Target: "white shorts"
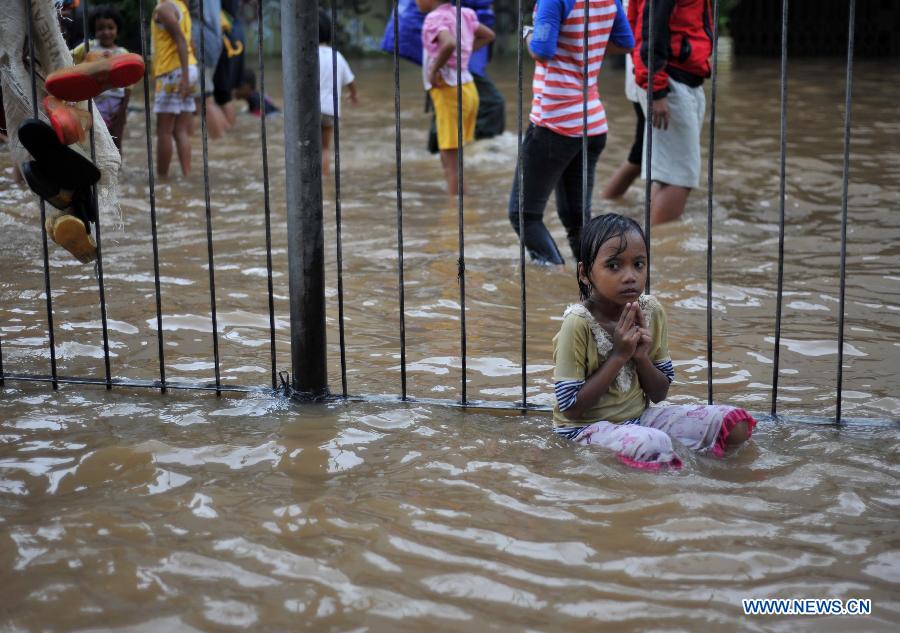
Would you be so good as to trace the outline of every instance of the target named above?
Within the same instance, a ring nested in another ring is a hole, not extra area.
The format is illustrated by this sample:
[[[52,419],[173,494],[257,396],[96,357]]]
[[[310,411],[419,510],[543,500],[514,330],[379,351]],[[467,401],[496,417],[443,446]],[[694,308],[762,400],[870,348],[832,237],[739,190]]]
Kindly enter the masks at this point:
[[[181,67],[156,78],[155,87],[154,110],[155,114],[168,113],[174,114],[187,113],[192,113],[196,111],[195,97],[199,95],[198,78],[198,71],[196,65],[190,65],[188,69],[191,92],[187,97],[181,97],[179,93],[179,85],[182,73]]]
[[[670,78],[667,99],[669,110],[669,120],[667,129],[652,128],[652,171],[651,176],[653,181],[695,189],[699,184],[701,165],[700,136],[705,114],[705,94],[702,86],[691,87]],[[642,165],[642,178],[647,179],[647,141],[645,137],[643,148]],[[647,117],[647,91],[639,90],[638,95],[642,109]]]

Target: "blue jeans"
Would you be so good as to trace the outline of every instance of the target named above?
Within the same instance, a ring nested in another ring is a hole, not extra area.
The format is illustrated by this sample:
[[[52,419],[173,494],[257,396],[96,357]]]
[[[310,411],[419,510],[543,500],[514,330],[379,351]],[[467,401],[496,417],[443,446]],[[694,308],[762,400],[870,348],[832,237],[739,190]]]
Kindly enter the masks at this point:
[[[546,264],[563,264],[565,260],[543,222],[543,214],[551,191],[555,191],[558,214],[566,230],[569,243],[575,260],[579,261],[580,233],[583,222],[582,191],[582,138],[563,136],[548,129],[530,124],[524,136],[522,145],[524,238],[525,245],[533,261]],[[589,213],[596,164],[605,146],[606,134],[587,137],[587,196]],[[508,210],[509,217],[515,231],[519,234],[518,191],[518,170],[516,170]]]

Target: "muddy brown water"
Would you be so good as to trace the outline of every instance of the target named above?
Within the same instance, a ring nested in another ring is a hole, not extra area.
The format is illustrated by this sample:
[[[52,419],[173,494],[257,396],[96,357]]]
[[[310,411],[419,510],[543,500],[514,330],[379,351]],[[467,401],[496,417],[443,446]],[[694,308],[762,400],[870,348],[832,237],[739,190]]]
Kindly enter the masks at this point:
[[[894,115],[900,75],[888,65],[860,61],[855,69],[843,409],[852,422],[841,428],[809,424],[834,415],[842,138],[843,61],[796,61],[790,69],[785,285],[778,420],[763,419],[751,444],[722,462],[685,454],[683,471],[654,475],[629,471],[604,454],[550,437],[548,415],[461,410],[420,404],[353,403],[303,407],[267,394],[215,394],[47,385],[7,381],[0,394],[0,625],[3,630],[193,631],[227,629],[617,631],[889,631],[900,621],[900,542],[898,536],[900,301],[898,194],[900,127]],[[731,60],[725,57],[720,73],[715,200],[714,371],[716,399],[766,413],[771,401],[778,223],[778,60]],[[392,71],[387,59],[353,61],[364,105],[345,109],[341,148],[348,380],[352,394],[398,394],[400,387]],[[459,399],[460,371],[456,201],[442,195],[439,161],[424,150],[426,120],[416,68],[403,65],[402,100],[407,363],[411,396]],[[466,251],[469,398],[511,402],[520,397],[518,245],[504,212],[516,154],[514,63],[497,60],[492,75],[509,99],[509,134],[467,148]],[[270,382],[259,122],[244,114],[226,140],[209,143],[222,382],[265,386]],[[157,186],[167,378],[207,382],[213,374],[200,142],[194,140],[194,175]],[[130,114],[122,188],[123,228],[106,227],[104,253],[113,377],[155,380],[159,375],[142,112]],[[706,187],[692,194],[684,221],[653,231],[653,291],[668,308],[677,379],[671,401],[696,402],[706,397]],[[0,161],[0,324],[5,372],[49,373],[37,205],[12,180],[8,157]],[[58,367],[62,375],[104,376],[97,289],[92,272],[50,245]],[[551,339],[565,305],[578,297],[571,265],[566,273],[528,266],[528,392],[533,403],[551,403]],[[278,368],[289,369],[282,121],[269,119]],[[872,616],[744,617],[741,597],[872,598]],[[634,116],[622,93],[622,71],[607,68],[601,84],[611,131],[597,174],[602,183],[627,153]],[[330,382],[340,390],[332,186],[326,185]],[[608,208],[642,218],[642,187],[615,204],[595,200],[595,213]],[[274,67],[268,80],[277,100],[281,79]],[[556,236],[563,237],[551,208],[546,216]]]

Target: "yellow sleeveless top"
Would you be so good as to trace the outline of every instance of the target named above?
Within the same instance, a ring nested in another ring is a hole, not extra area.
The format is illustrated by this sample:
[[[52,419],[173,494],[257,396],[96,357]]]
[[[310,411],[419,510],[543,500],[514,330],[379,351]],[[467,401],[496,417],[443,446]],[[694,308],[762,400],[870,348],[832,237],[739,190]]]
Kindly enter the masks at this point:
[[[151,37],[153,56],[153,74],[155,78],[180,68],[181,64],[176,43],[166,30],[153,19],[151,23]],[[188,64],[196,65],[197,61],[194,55],[191,43],[191,36],[192,24],[188,9],[183,0],[166,0],[174,5],[179,14],[179,27],[186,40],[188,49]]]

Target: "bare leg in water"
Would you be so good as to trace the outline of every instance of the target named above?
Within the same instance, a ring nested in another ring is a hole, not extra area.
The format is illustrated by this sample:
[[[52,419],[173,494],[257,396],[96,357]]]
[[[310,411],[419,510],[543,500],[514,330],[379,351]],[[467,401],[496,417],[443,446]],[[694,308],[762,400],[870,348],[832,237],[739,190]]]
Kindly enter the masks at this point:
[[[185,112],[177,115],[174,127],[174,135],[179,161],[183,176],[189,177],[191,169],[191,131],[193,114]]]
[[[603,199],[617,199],[624,195],[633,183],[641,174],[642,149],[646,122],[643,112],[639,104],[633,103],[636,119],[635,137],[630,151],[625,160],[617,169],[608,182],[602,193]]]
[[[615,199],[619,198],[625,194],[636,178],[640,177],[641,169],[641,165],[633,164],[626,159],[617,169],[608,182],[602,193],[603,199]]]
[[[322,153],[321,158],[322,162],[321,169],[323,178],[327,177],[330,173],[331,157],[331,148],[334,128],[330,126],[325,126],[323,125],[321,129],[321,139]]]
[[[654,181],[651,190],[651,225],[656,225],[675,220],[683,214],[691,189],[684,187]]]
[[[169,173],[169,168],[171,161],[173,150],[172,146],[174,133],[176,115],[172,113],[159,113],[157,116],[157,124],[156,128],[157,140],[157,155],[156,170],[158,178],[167,178]]]
[[[215,139],[221,138],[230,126],[226,115],[222,108],[215,102],[214,98],[210,96],[206,98],[207,124],[208,138]]]
[[[458,149],[449,149],[447,150],[440,150],[440,155],[444,173],[447,184],[447,192],[451,195],[457,195],[459,186],[458,161]]]

